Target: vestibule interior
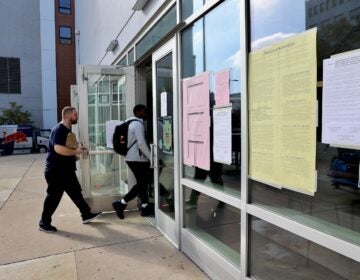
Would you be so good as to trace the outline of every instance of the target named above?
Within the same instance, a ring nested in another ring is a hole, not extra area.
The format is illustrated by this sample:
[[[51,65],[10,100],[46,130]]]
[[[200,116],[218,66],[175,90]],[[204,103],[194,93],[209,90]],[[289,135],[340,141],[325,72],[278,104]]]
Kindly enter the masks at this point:
[[[147,119],[144,123],[145,127],[145,136],[148,144],[153,143],[153,109],[152,76],[152,64],[151,55],[145,59],[138,65],[136,65],[136,86],[135,84],[136,89],[135,104],[144,104],[147,108]],[[153,173],[151,169],[149,172],[150,179],[149,196],[149,200],[152,204],[154,201],[154,184]]]

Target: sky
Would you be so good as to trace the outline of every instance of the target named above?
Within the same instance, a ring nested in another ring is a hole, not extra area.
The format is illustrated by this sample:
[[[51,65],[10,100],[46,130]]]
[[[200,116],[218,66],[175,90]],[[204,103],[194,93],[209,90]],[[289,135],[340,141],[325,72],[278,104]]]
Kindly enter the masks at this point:
[[[252,47],[257,49],[264,46],[284,39],[294,34],[305,30],[305,0],[251,0],[251,31]]]

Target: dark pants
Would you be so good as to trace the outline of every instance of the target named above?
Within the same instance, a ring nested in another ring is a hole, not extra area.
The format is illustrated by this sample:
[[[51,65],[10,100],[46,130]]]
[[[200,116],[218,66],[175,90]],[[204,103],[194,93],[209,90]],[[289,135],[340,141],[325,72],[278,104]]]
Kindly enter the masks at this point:
[[[123,199],[127,202],[133,200],[138,194],[142,203],[148,203],[148,194],[149,174],[149,170],[150,166],[149,162],[134,162],[126,161],[127,164],[133,173],[136,179],[136,183],[131,189],[124,197]]]
[[[84,199],[81,191],[81,187],[76,176],[75,171],[62,172],[52,171],[45,171],[45,177],[48,184],[47,193],[47,197],[45,198],[41,221],[44,224],[51,224],[51,217],[55,211],[65,191],[74,203],[79,209],[83,217],[89,215],[90,211],[90,208]]]

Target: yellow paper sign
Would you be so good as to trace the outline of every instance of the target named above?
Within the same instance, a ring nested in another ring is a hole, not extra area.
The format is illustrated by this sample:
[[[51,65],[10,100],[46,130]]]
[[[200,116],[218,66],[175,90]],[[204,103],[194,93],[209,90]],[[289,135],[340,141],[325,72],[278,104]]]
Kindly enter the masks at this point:
[[[250,164],[249,173],[251,178],[274,186],[287,188],[300,192],[313,195],[316,190],[316,172],[315,168],[317,111],[316,90],[316,65],[316,29],[312,29],[289,38],[281,42],[249,54],[249,126]]]

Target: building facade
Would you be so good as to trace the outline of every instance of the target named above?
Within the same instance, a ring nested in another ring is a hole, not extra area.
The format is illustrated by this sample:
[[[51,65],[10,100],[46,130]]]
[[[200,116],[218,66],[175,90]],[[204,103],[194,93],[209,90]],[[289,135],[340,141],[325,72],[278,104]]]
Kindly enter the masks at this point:
[[[324,25],[322,19],[310,21],[309,11],[315,2],[329,9],[342,11],[360,8],[360,1],[296,1],[290,0],[268,1],[255,0],[167,1],[159,0],[139,1],[94,1],[78,0],[76,17],[78,74],[77,83],[79,92],[73,96],[73,104],[79,107],[81,121],[80,136],[88,142],[91,157],[80,161],[85,196],[93,201],[126,193],[129,174],[122,158],[114,154],[106,138],[111,121],[130,118],[133,104],[145,103],[150,111],[146,126],[148,140],[151,145],[154,180],[150,194],[155,203],[155,218],[150,220],[173,244],[187,255],[213,279],[360,279],[360,247],[359,154],[356,145],[350,147],[330,145],[322,141],[323,114],[323,60],[351,51],[355,58],[360,46],[359,17],[351,17]],[[299,66],[295,63],[305,55],[287,56],[280,66],[271,60],[260,59],[254,76],[255,60],[265,48],[264,54],[271,54],[299,44],[302,33],[317,35],[311,45],[313,55],[310,65],[316,80],[310,83],[312,97],[316,102],[316,123],[312,123],[313,139],[302,138],[306,126],[302,121],[312,118],[304,112],[310,107],[299,96],[304,93],[304,80],[310,75],[306,69],[294,78],[289,73]],[[288,113],[280,140],[276,141],[277,133],[272,133],[270,128],[278,122],[270,122],[267,129],[265,120],[271,120],[269,94],[278,95],[299,97],[277,106]],[[308,182],[307,174],[312,174],[309,185],[315,186],[309,191],[288,184],[272,182],[272,174],[284,168],[283,179]],[[268,152],[275,146],[287,155],[282,158],[295,166],[271,165]],[[280,74],[287,78],[275,89],[268,85]],[[307,151],[308,146],[313,152],[311,160],[305,161],[302,157]],[[353,33],[345,39],[339,35],[345,29]],[[295,139],[301,139],[295,143],[285,141],[290,134]],[[261,180],[258,169],[270,179]],[[262,146],[262,153],[254,151],[254,146]],[[294,133],[291,121],[298,120]],[[258,76],[264,78],[259,83],[254,82]],[[295,112],[301,112],[301,123]],[[341,173],[337,166],[342,164],[344,168]],[[301,157],[302,165],[294,165]]]
[[[57,102],[57,114],[58,120],[61,120],[61,112],[62,108],[70,105],[70,86],[76,83],[76,71],[75,36],[75,0],[55,0],[55,27],[56,59]]]
[[[0,102],[1,106],[0,110],[9,108],[9,102],[15,102],[19,105],[23,105],[23,109],[29,111],[32,116],[33,125],[38,128],[51,128],[61,118],[58,114],[63,106],[70,104],[70,85],[75,83],[75,41],[69,41],[74,35],[74,1],[59,1],[33,0],[31,1],[2,1],[0,33],[3,39],[0,45],[1,71]]]

